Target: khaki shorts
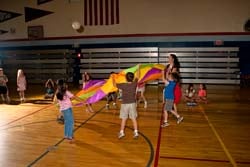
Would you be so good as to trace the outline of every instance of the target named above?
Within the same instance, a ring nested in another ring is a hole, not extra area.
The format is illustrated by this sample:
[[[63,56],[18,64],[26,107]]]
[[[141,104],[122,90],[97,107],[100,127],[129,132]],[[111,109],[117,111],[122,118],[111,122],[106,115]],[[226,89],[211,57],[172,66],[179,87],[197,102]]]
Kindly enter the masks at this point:
[[[145,91],[145,87],[142,87],[138,88],[137,86],[136,91],[136,92],[140,92],[144,93]]]
[[[123,119],[128,119],[126,118],[135,119],[137,118],[137,114],[136,103],[132,103],[128,104],[121,104],[120,114],[120,118]]]

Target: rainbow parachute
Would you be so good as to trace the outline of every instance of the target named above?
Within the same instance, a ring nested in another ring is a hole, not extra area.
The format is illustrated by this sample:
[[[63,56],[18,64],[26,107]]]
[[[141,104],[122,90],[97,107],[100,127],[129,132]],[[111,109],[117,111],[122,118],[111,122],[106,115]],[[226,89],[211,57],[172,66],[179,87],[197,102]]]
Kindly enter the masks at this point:
[[[110,75],[109,79],[105,80],[93,80],[89,81],[83,90],[80,91],[75,95],[86,101],[86,103],[90,103],[89,104],[97,102],[103,98],[109,93],[115,91],[117,91],[117,88],[113,86],[112,79]],[[140,74],[139,83],[146,82],[158,79],[160,79],[162,75],[162,70],[164,70],[165,66],[161,64],[140,64]],[[114,78],[116,83],[122,83],[126,82],[126,80],[125,76],[127,72],[130,72],[135,73],[137,70],[137,65],[130,68],[124,70],[117,74],[111,74]]]

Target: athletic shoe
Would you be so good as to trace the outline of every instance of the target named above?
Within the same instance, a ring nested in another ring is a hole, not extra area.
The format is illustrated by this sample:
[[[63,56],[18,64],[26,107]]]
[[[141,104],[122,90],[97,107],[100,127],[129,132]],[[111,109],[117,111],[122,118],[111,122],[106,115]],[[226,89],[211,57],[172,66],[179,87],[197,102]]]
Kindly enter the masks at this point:
[[[182,122],[184,118],[181,116],[178,118],[177,119],[177,124],[181,123]]]
[[[139,135],[138,132],[134,132],[133,138],[136,139],[140,136]]]
[[[170,125],[168,122],[164,122],[161,126],[162,127],[166,127]]]
[[[124,132],[120,132],[119,134],[118,132],[118,138],[120,139],[124,137],[125,135],[125,133]]]
[[[114,101],[113,106],[116,110],[117,109],[117,105]]]
[[[64,124],[64,118],[65,117],[61,116],[57,118],[57,122],[61,124]]]
[[[196,102],[192,102],[192,106],[196,106],[198,104]]]
[[[74,143],[74,139],[72,138],[68,138],[68,142],[71,144]]]

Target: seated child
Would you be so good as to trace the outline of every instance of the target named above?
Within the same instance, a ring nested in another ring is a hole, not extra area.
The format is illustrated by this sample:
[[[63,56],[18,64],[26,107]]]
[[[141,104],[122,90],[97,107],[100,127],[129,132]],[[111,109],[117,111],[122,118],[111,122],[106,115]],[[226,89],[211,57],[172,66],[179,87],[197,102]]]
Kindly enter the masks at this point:
[[[207,103],[207,92],[206,85],[204,84],[200,84],[199,87],[198,96],[196,100],[198,101],[196,102],[200,102]]]
[[[54,87],[54,83],[52,79],[48,79],[46,83],[45,84],[45,90],[46,88],[45,92],[46,90],[44,98],[47,99],[53,99],[54,97],[54,92],[55,94]]]
[[[195,91],[193,83],[189,83],[188,87],[185,92],[185,98],[184,96],[186,103],[187,101],[187,105],[192,105],[190,106],[195,105],[196,105],[196,99],[195,95],[196,91]]]

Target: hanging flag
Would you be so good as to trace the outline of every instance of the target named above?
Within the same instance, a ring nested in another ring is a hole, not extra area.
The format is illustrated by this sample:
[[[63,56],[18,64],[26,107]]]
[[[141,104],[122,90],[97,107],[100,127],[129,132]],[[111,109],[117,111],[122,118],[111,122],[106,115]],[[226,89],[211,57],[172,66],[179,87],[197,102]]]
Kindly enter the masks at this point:
[[[15,13],[13,12],[0,10],[0,23],[14,18],[22,15],[23,14]]]
[[[43,10],[31,8],[29,7],[25,7],[25,22],[26,22],[42,17],[50,14],[54,12],[52,12]]]
[[[101,26],[110,25],[119,24],[120,20],[119,15],[119,0],[84,0],[84,25],[87,26]]]
[[[51,1],[53,0],[37,0],[37,5],[43,4],[47,2]]]

